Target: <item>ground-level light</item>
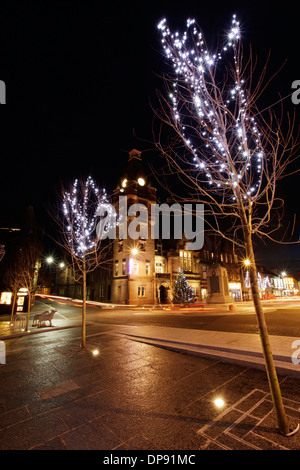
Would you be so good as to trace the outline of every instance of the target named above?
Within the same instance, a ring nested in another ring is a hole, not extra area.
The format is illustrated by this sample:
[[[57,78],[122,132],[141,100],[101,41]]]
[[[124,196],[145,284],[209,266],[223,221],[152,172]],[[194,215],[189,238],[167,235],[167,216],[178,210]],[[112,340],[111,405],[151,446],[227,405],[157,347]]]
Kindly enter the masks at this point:
[[[214,401],[215,406],[218,408],[222,408],[225,404],[224,400],[221,398],[216,398]]]

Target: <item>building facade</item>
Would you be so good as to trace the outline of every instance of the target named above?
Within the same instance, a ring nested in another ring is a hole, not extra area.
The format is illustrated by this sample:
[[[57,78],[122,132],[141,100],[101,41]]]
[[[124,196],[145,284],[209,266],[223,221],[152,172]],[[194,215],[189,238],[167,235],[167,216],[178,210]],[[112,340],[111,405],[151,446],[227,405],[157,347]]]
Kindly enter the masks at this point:
[[[173,286],[179,271],[183,271],[189,284],[194,290],[196,303],[202,301],[207,297],[207,267],[219,262],[229,270],[230,292],[234,300],[242,300],[242,285],[238,257],[228,245],[210,238],[206,240],[202,249],[198,251],[186,250],[186,240],[183,238],[176,240],[170,236],[170,239],[154,239],[150,236],[153,223],[151,219],[152,206],[156,204],[156,190],[148,179],[143,169],[141,153],[134,148],[129,154],[128,166],[116,189],[114,203],[118,213],[121,218],[113,250],[113,269],[111,302],[138,305],[148,305],[167,304],[172,302],[173,292]],[[134,204],[142,204],[147,210],[143,219],[139,213],[138,222],[136,213],[126,210]],[[139,223],[141,237],[133,240],[129,235],[131,223],[135,226]],[[120,200],[126,195],[126,206],[120,215]]]
[[[171,303],[173,298],[173,287],[180,269],[184,273],[189,285],[193,288],[196,302],[204,302],[208,295],[208,270],[218,265],[226,268],[229,293],[233,301],[251,300],[251,289],[247,270],[234,245],[218,236],[205,232],[204,245],[200,250],[186,250],[186,239],[169,236],[152,236],[153,220],[151,216],[153,206],[158,205],[155,188],[144,171],[141,151],[133,149],[129,152],[127,167],[115,190],[113,203],[119,216],[119,224],[116,230],[116,237],[113,242],[112,259],[109,266],[99,268],[87,276],[87,299],[97,301],[118,304],[152,306]],[[285,295],[295,295],[298,291],[298,284],[295,279],[265,271],[263,267],[258,267],[258,274],[260,298],[265,299]],[[74,298],[82,298],[81,285],[75,284],[69,271],[65,268],[56,272],[56,279],[51,286],[51,293]],[[142,212],[140,206],[146,209]],[[161,217],[167,217],[163,213]]]

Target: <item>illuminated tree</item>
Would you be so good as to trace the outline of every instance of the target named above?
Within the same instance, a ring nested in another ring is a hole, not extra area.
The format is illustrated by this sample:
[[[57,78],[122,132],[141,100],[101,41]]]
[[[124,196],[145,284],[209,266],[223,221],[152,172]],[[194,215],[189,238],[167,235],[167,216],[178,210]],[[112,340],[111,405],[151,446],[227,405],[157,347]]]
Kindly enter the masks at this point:
[[[92,178],[88,177],[85,181],[76,179],[72,186],[68,188],[62,188],[58,212],[54,217],[60,228],[60,240],[56,241],[66,250],[68,256],[67,260],[75,282],[81,282],[82,286],[82,347],[86,348],[86,307],[87,285],[87,274],[93,271],[100,266],[108,262],[108,256],[112,245],[109,239],[110,230],[113,230],[116,224],[116,215],[113,207],[109,202],[108,197],[105,190],[100,191],[95,184]]]
[[[178,304],[187,304],[193,302],[195,296],[193,288],[189,285],[185,276],[183,272],[180,270],[175,281],[173,288],[173,303]]]
[[[160,151],[167,163],[167,174],[175,174],[184,185],[185,190],[181,197],[170,190],[172,196],[185,202],[188,198],[194,202],[205,204],[205,220],[206,226],[234,244],[249,261],[249,274],[253,298],[271,392],[280,430],[285,436],[290,432],[284,408],[272,354],[264,315],[259,295],[253,240],[254,235],[273,239],[273,231],[279,226],[279,222],[274,226],[270,211],[274,208],[277,216],[283,202],[276,197],[276,184],[283,176],[288,165],[295,161],[297,148],[294,137],[293,120],[279,120],[270,110],[268,121],[259,112],[256,102],[259,96],[266,69],[262,70],[257,85],[253,88],[253,61],[244,59],[241,43],[241,32],[239,23],[234,14],[231,26],[224,45],[213,52],[209,51],[202,33],[194,20],[187,20],[187,30],[182,34],[171,32],[165,19],[158,24],[162,37],[162,46],[167,59],[172,66],[164,80],[167,94],[159,93],[160,108],[155,112],[161,121],[171,127],[171,136],[166,146],[162,140],[162,130],[155,140]],[[287,127],[284,135],[283,127]]]

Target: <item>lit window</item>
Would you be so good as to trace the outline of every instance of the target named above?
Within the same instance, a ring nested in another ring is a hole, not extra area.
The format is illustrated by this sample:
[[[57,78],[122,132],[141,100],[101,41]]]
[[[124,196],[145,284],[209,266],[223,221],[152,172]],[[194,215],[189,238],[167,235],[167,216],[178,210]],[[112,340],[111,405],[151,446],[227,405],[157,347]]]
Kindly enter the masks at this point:
[[[139,270],[138,267],[138,263],[134,262],[133,265],[133,274],[137,275]]]
[[[191,252],[184,251],[180,251],[180,268],[184,271],[192,271],[191,256]]]
[[[115,276],[118,276],[119,269],[119,265],[118,261],[115,261]]]
[[[122,259],[122,274],[123,276],[126,275],[126,259]]]
[[[138,286],[138,297],[144,297],[145,295],[145,287],[143,286]]]
[[[150,273],[150,263],[146,263],[146,275],[149,275]]]
[[[163,273],[164,271],[164,264],[161,262],[156,262],[155,267],[156,274],[157,273]]]

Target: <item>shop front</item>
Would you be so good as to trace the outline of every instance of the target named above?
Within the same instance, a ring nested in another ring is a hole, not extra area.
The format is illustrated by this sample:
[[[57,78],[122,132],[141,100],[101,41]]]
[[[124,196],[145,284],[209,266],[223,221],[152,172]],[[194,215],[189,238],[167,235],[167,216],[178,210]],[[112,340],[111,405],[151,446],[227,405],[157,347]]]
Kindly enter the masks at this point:
[[[229,292],[232,298],[236,301],[241,301],[242,299],[242,289],[241,282],[228,282]]]

